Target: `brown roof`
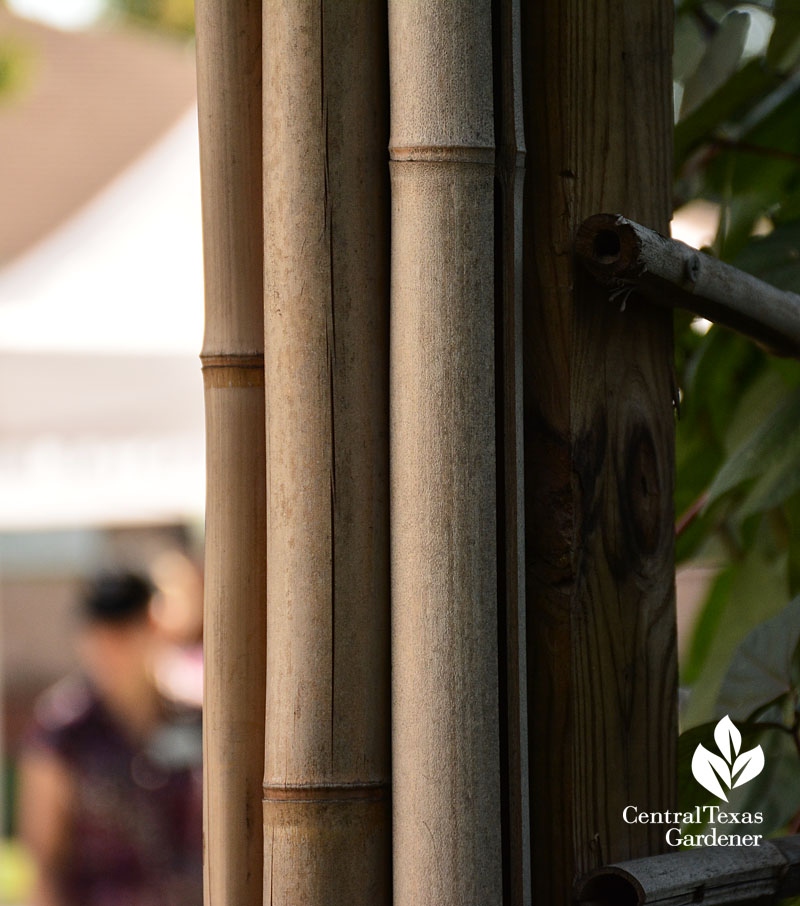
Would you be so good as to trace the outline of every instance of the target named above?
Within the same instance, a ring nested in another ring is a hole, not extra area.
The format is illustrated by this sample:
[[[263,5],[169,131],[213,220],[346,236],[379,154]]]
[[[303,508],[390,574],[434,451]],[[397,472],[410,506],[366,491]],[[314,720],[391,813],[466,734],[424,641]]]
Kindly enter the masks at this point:
[[[0,100],[0,267],[56,227],[138,156],[190,106],[196,96],[193,48],[146,32],[101,30],[82,32],[62,32],[15,18],[0,6],[0,39],[11,37],[31,54],[31,74],[21,93]]]

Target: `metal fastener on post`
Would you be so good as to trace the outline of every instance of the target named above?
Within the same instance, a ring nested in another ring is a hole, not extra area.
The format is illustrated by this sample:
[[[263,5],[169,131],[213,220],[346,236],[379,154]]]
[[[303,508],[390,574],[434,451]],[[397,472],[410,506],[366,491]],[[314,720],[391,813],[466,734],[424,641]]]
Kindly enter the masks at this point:
[[[672,308],[681,308],[738,331],[765,346],[769,351],[779,355],[800,358],[800,295],[777,288],[745,272],[616,214],[595,214],[583,222],[577,233],[575,248],[577,256],[595,278],[609,287],[614,298],[626,289],[638,291],[655,303]]]

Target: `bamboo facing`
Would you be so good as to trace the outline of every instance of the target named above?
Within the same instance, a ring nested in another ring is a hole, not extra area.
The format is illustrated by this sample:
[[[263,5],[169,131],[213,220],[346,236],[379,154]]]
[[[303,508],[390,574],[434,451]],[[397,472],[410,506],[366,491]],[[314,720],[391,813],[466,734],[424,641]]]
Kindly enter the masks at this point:
[[[524,99],[528,158],[525,188],[525,465],[528,620],[528,675],[534,901],[568,903],[574,878],[601,864],[654,854],[665,844],[657,827],[624,825],[620,814],[627,803],[646,803],[648,810],[674,807],[677,692],[673,565],[673,414],[671,317],[630,297],[623,312],[607,303],[607,292],[574,265],[572,251],[578,225],[596,211],[617,210],[661,232],[667,231],[670,211],[672,125],[671,70],[673,3],[669,0],[530,3],[523,8]]]
[[[260,831],[260,801],[263,754],[265,677],[265,467],[263,351],[263,276],[262,272],[260,0],[196,0],[197,49],[206,301],[206,329],[203,352],[207,434],[207,481],[204,654],[206,668],[204,702],[204,892],[206,906],[260,906],[262,887],[262,839]]]
[[[491,906],[502,901],[497,639],[498,617],[496,518],[494,290],[494,146],[492,88],[491,11],[489,2],[389,0],[392,191],[391,415],[394,903],[401,906],[423,903]]]
[[[385,10],[382,3],[362,0],[271,0],[264,8],[265,323],[268,443],[268,614],[266,736],[264,759],[264,903],[287,906],[339,903],[368,906],[391,902],[389,802],[388,420],[388,210]]]

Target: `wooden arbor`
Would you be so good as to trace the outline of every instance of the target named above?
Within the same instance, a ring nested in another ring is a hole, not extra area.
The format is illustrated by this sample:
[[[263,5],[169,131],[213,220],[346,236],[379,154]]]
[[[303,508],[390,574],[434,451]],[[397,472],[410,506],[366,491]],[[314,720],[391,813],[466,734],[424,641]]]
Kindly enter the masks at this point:
[[[631,298],[623,315],[572,261],[577,225],[599,210],[619,210],[662,232],[669,219],[672,0],[551,0],[520,5],[511,0],[278,0],[197,0],[207,299],[206,374],[209,484],[206,625],[206,902],[212,906],[380,904],[449,906],[570,902],[575,877],[603,863],[656,853],[662,844],[647,826],[625,826],[618,813],[631,800],[666,809],[674,799],[675,665],[672,563],[672,424],[670,320]]]

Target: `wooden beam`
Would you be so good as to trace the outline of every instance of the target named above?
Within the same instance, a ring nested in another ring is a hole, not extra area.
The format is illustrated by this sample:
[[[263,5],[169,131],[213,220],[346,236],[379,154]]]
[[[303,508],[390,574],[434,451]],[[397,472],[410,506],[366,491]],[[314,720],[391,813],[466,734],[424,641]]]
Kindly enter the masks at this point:
[[[681,308],[738,331],[764,345],[773,353],[800,358],[800,295],[777,288],[741,270],[617,214],[596,214],[584,221],[578,231],[575,247],[576,254],[589,271],[609,288],[610,299],[620,305],[632,291],[640,291],[657,304],[674,308]]]
[[[524,108],[527,153],[524,223],[525,267],[525,465],[529,729],[534,903],[570,903],[575,878],[602,864],[660,852],[664,835],[651,826],[627,826],[622,819],[622,808],[632,803],[660,811],[675,805],[677,684],[673,560],[673,510],[674,432],[671,317],[666,311],[631,301],[625,318],[603,302],[607,292],[574,264],[573,246],[579,224],[596,210],[623,210],[654,229],[666,232],[671,214],[672,80],[673,0],[562,0],[523,5]]]

